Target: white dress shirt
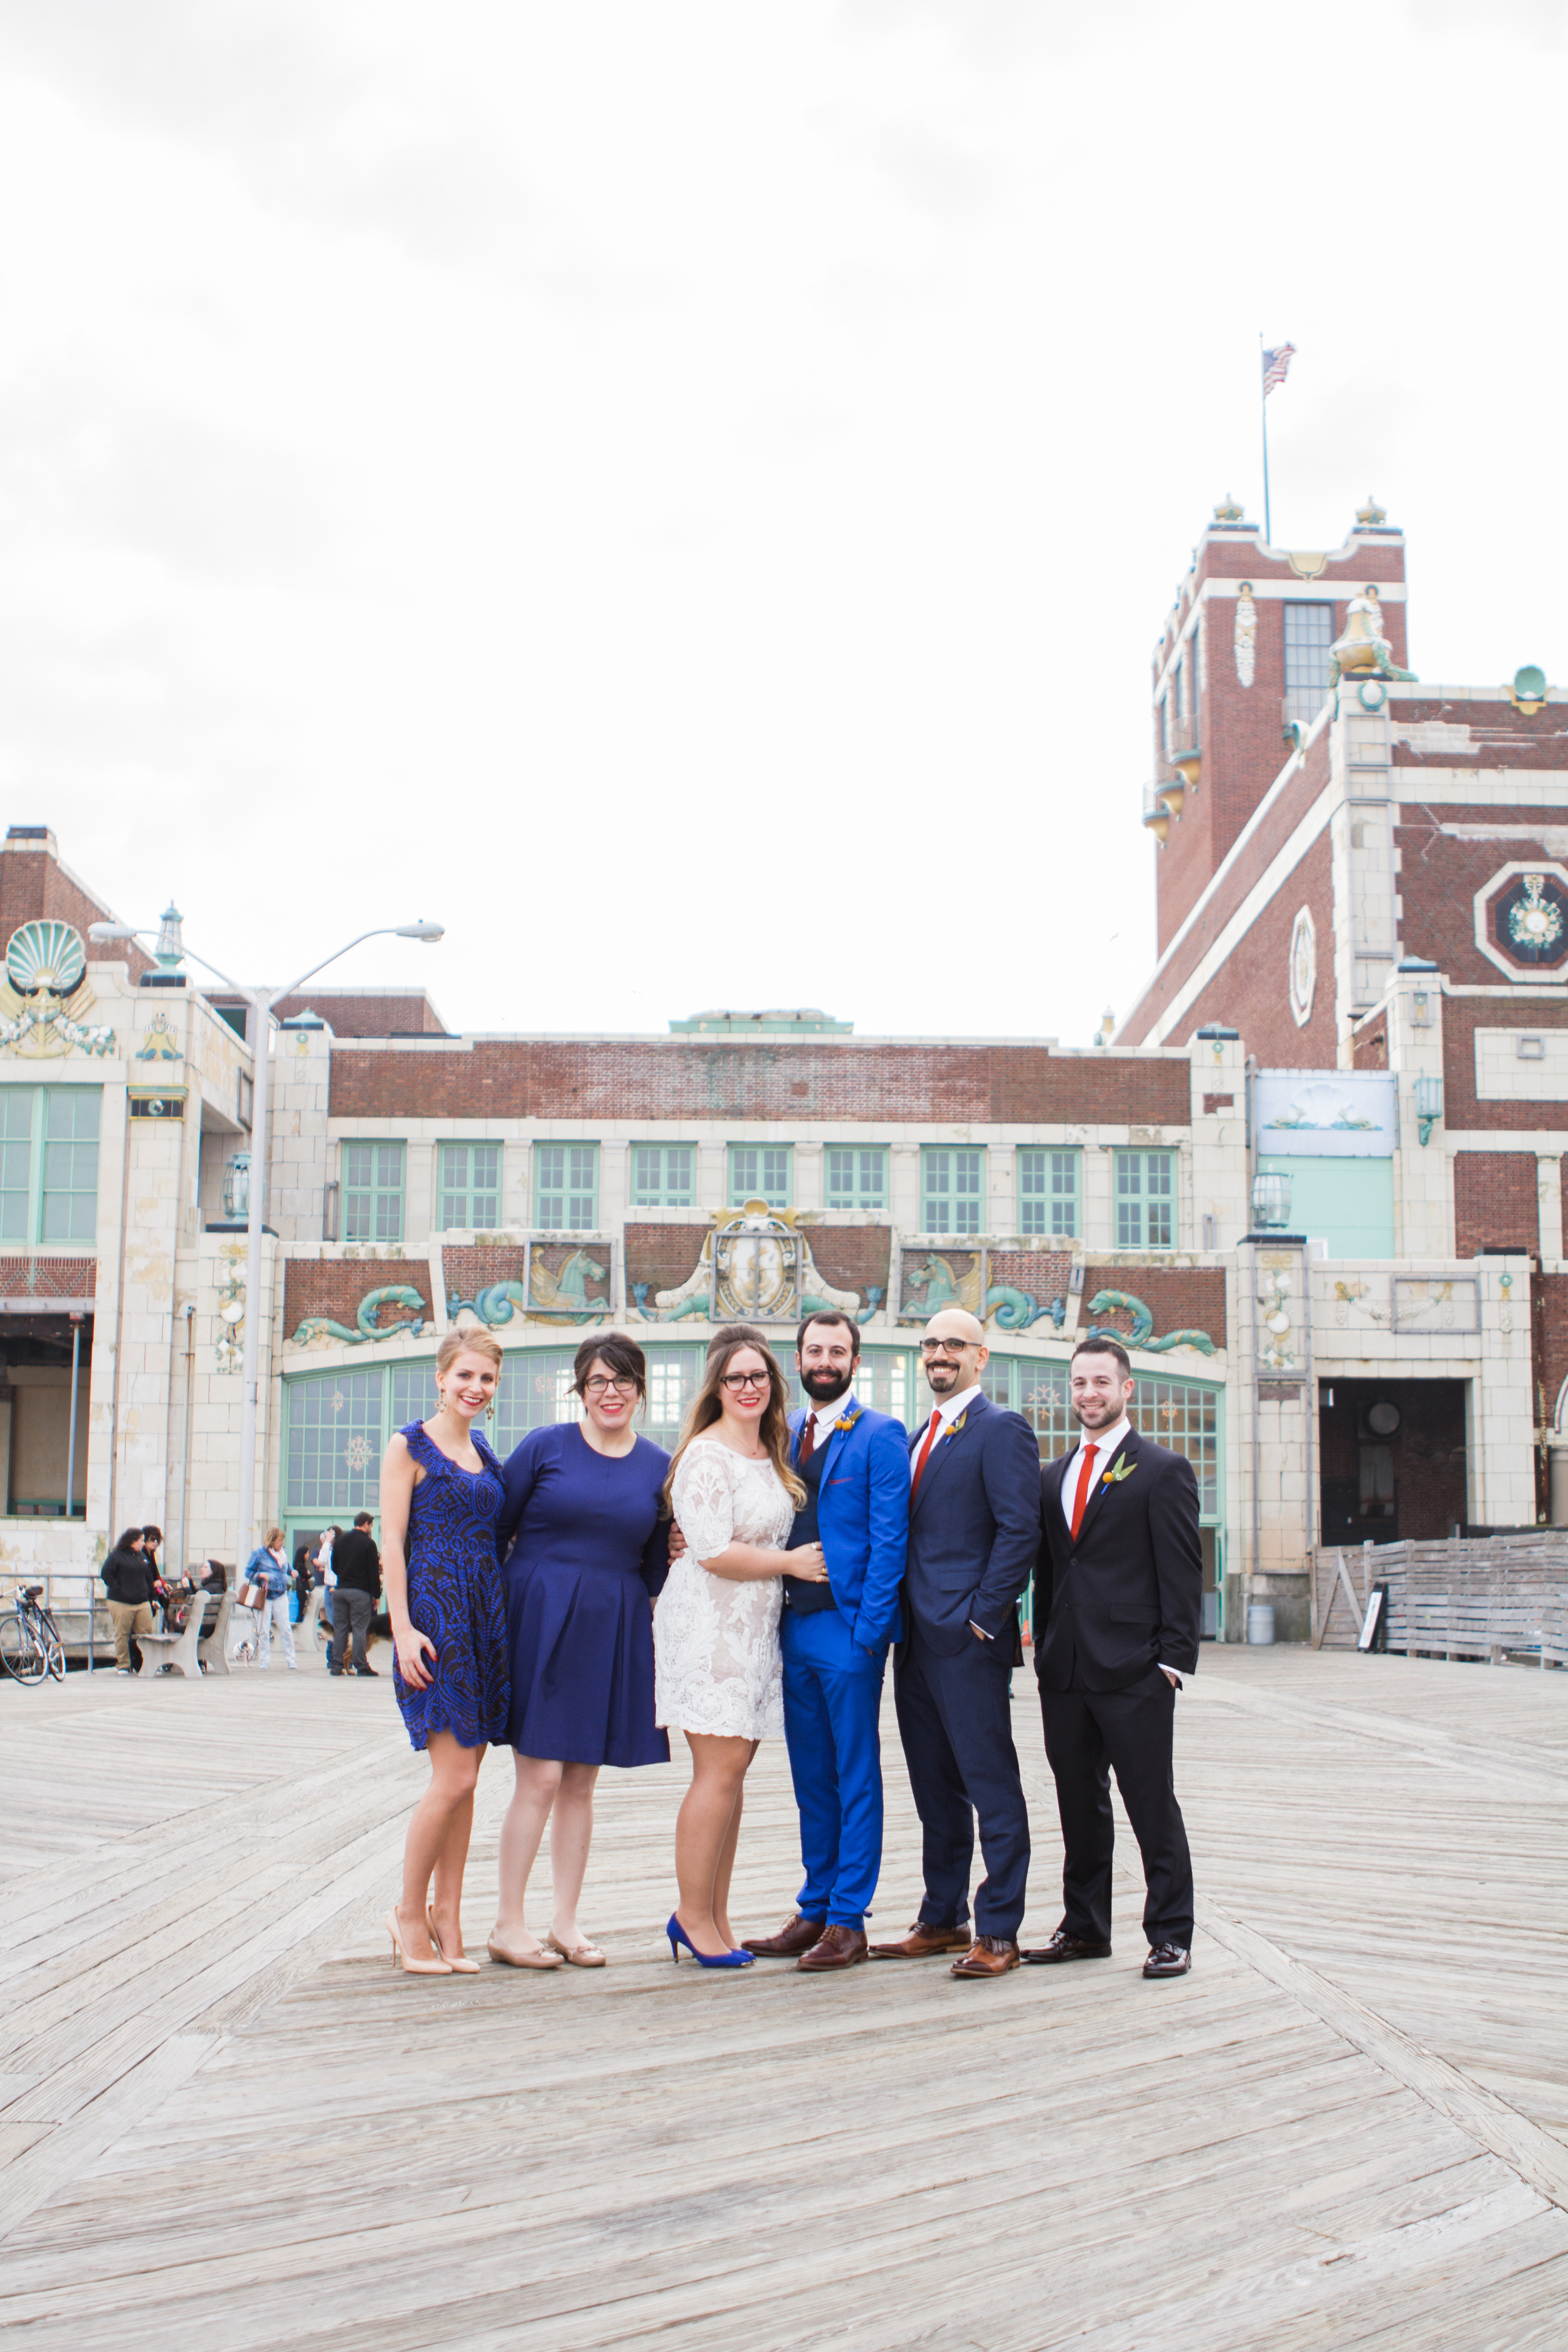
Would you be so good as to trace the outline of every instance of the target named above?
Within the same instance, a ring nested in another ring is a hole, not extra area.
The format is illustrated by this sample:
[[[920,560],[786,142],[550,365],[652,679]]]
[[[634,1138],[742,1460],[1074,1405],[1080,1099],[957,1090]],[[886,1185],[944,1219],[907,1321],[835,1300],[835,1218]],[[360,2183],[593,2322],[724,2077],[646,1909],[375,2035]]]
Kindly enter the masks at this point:
[[[1061,1489],[1061,1508],[1070,1533],[1078,1486],[1082,1471],[1082,1454],[1091,1444],[1097,1450],[1094,1475],[1099,1479],[1109,1466],[1115,1454],[1131,1433],[1131,1424],[1124,1413],[1110,1429],[1092,1433],[1084,1430],[1079,1445],[1070,1458]],[[1181,1679],[1178,1671],[1162,1662],[1162,1668],[1180,1688]]]
[[[852,1387],[845,1395],[831,1402],[819,1403],[808,1399],[805,1419],[801,1425],[800,1438],[803,1444],[807,1431],[811,1433],[812,1451],[816,1451],[828,1441],[837,1420],[854,1413],[858,1408]]]

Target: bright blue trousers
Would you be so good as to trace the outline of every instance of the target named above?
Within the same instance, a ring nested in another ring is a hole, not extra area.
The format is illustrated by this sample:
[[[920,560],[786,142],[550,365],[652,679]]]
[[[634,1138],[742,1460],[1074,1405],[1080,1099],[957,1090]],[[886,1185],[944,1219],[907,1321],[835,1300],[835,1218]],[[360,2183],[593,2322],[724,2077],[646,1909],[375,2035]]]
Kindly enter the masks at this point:
[[[872,1655],[852,1641],[846,1622],[835,1608],[801,1616],[786,1608],[781,1624],[785,1734],[800,1822],[805,1879],[796,1906],[803,1916],[856,1928],[862,1927],[877,1887],[881,1856],[883,1810],[879,1722],[886,1648]]]

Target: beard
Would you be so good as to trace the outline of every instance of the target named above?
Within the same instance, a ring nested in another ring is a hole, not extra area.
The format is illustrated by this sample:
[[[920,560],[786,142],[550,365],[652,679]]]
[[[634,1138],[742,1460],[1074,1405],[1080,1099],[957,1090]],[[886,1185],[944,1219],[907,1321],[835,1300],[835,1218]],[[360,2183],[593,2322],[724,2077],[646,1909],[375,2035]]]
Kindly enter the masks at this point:
[[[853,1383],[853,1367],[841,1372],[823,1368],[802,1373],[800,1377],[803,1391],[817,1403],[831,1403],[847,1393]]]

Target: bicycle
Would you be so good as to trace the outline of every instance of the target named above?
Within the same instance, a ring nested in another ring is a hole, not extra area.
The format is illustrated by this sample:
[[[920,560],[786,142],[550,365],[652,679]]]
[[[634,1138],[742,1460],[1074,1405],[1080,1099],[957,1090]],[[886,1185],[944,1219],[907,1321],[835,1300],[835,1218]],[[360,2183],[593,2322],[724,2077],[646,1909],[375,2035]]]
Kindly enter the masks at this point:
[[[58,1629],[48,1609],[40,1605],[43,1586],[20,1588],[15,1596],[12,1614],[0,1617],[0,1664],[12,1678],[28,1685],[41,1681],[47,1675],[60,1682],[66,1678],[66,1659]]]

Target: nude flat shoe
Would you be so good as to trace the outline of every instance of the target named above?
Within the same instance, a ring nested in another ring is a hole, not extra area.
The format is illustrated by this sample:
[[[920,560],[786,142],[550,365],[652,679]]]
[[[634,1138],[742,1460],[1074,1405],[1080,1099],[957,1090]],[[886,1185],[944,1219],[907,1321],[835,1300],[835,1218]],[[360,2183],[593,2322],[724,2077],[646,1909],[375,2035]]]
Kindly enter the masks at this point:
[[[454,1973],[479,1973],[479,1963],[465,1956],[456,1955],[447,1958],[431,1912],[427,1910],[426,1917],[429,1935],[437,1954]]]
[[[443,1958],[426,1960],[411,1957],[405,1947],[395,1907],[386,1914],[385,1924],[392,1939],[394,1965],[400,1965],[405,1972],[419,1975],[442,1975],[453,1973],[452,1966]]]
[[[597,1968],[606,1965],[606,1955],[585,1940],[573,1946],[564,1945],[551,1930],[545,1940],[546,1947],[570,1965],[585,1968]]]
[[[554,1969],[563,1963],[556,1954],[542,1950],[531,1954],[515,1953],[500,1946],[492,1936],[487,1942],[487,1949],[492,1961],[515,1968],[529,1969]]]

